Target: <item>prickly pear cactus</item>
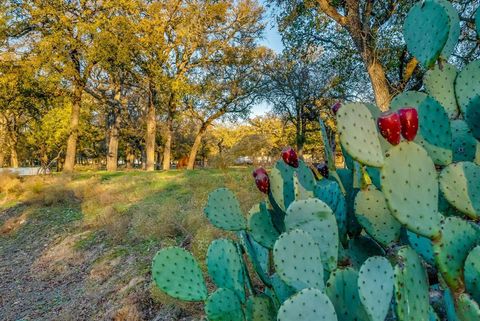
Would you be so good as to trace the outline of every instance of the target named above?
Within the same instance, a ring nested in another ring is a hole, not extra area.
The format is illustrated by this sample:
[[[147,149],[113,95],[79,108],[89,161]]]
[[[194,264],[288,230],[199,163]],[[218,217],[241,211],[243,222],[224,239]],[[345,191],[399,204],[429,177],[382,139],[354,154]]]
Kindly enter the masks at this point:
[[[476,219],[480,217],[480,166],[470,162],[458,162],[460,163],[453,164],[444,168],[440,175],[440,187],[445,197],[453,206],[473,219]]]
[[[374,256],[367,259],[360,269],[358,280],[358,288],[360,296],[360,299],[371,321],[384,321],[388,313],[391,303],[394,286],[394,271],[389,261],[383,257]]]
[[[327,283],[326,293],[331,300],[339,317],[345,321],[369,321],[368,316],[360,299],[359,290],[357,286],[358,276],[358,272],[352,268],[346,268],[344,269],[338,269],[331,273],[330,277]]]
[[[152,267],[152,275],[156,284],[162,291],[175,298],[187,301],[204,301],[207,297],[207,290],[200,267],[192,255],[188,252],[180,248],[173,247],[164,249],[156,254],[153,260]]]
[[[396,307],[398,318],[403,321],[427,321],[429,317],[429,293],[427,273],[424,269],[420,259],[413,249],[409,247],[403,247],[398,253],[398,261],[394,271]]]
[[[450,20],[448,14],[441,5],[433,1],[428,1],[424,2],[420,2],[413,6],[409,12],[405,21],[404,28],[404,35],[408,50],[421,64],[427,68],[433,65],[440,56],[447,42],[450,28]]]
[[[196,261],[186,250],[176,247],[163,248],[155,255],[152,265],[152,279],[161,290],[178,299],[204,302],[206,318],[211,321],[391,321],[480,321],[480,226],[480,80],[480,61],[470,62],[462,71],[445,61],[455,48],[459,32],[459,17],[449,0],[424,0],[415,4],[408,14],[404,28],[407,47],[426,70],[424,81],[426,92],[407,91],[394,98],[390,105],[390,115],[397,116],[393,138],[377,130],[377,123],[385,124],[386,118],[374,104],[348,103],[336,107],[336,126],[346,167],[337,168],[336,151],[321,119],[320,124],[328,162],[328,173],[324,179],[290,148],[271,169],[256,169],[268,183],[260,187],[265,199],[244,215],[234,194],[223,187],[210,193],[204,213],[215,227],[225,230],[224,238],[212,242],[207,254],[208,286]],[[403,136],[398,143],[398,132]]]
[[[206,302],[205,307],[205,311],[209,321],[240,321],[244,320],[244,316],[240,300],[238,298],[232,290],[227,289],[223,288],[219,288],[219,289],[209,296]]]
[[[382,167],[384,158],[375,123],[369,109],[363,104],[354,103],[342,106],[337,115],[338,128],[340,136],[340,140],[342,145],[350,156],[363,164],[375,167]]]
[[[467,292],[470,293],[473,298],[478,302],[480,302],[480,246],[477,246],[471,250],[465,261],[464,268],[464,272],[465,284]]]
[[[318,199],[312,198],[313,199],[294,201],[289,207],[285,219],[285,224],[288,231],[296,229],[301,229],[309,234],[316,242],[321,252],[321,258],[326,270],[330,271],[336,268],[337,262],[339,242],[338,230],[335,218],[330,208],[324,203]]]
[[[384,194],[393,216],[400,222],[416,233],[429,237],[434,237],[439,235],[440,231],[440,222],[442,217],[438,210],[438,186],[437,175],[433,161],[422,147],[412,142],[403,142],[391,149],[384,165],[381,170],[382,180],[382,187]]]
[[[311,321],[325,320],[332,321],[337,321],[337,314],[328,296],[318,289],[310,288],[301,291],[283,303],[279,310],[277,320],[280,321],[290,321],[294,320]]]
[[[359,191],[355,199],[355,210],[357,218],[360,223],[364,228],[367,233],[371,235],[374,239],[383,245],[387,246],[399,240],[401,229],[401,224],[392,216],[387,204],[384,194],[380,191],[371,186],[369,186],[366,190]]]
[[[324,288],[323,269],[319,245],[313,239],[310,235],[303,231],[296,229],[282,234],[276,242],[273,250],[275,267],[278,274],[283,281],[291,287],[300,290],[311,287],[322,289]]]
[[[246,229],[246,221],[241,211],[239,202],[234,194],[229,190],[224,188],[220,188],[211,193],[210,193],[206,207],[204,211],[207,217],[212,224],[217,227],[225,230],[234,231]]]

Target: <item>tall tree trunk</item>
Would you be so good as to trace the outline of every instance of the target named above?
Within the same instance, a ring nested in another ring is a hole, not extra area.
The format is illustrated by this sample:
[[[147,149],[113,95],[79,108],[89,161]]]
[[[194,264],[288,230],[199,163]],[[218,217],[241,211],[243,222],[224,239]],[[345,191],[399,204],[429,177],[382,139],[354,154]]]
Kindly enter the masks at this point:
[[[5,157],[5,153],[3,149],[0,152],[0,168],[4,167],[3,166]]]
[[[135,156],[133,153],[132,148],[129,146],[127,146],[126,151],[126,168],[128,169],[132,169],[134,164]]]
[[[10,147],[10,164],[12,168],[18,168],[19,166],[18,156],[16,148],[16,144],[12,144]]]
[[[147,119],[146,126],[147,124],[146,137],[146,163],[145,170],[150,171],[155,171],[155,158],[156,124],[156,113],[153,88],[150,86],[149,95],[149,99],[147,115]]]
[[[78,85],[75,86],[73,97],[73,101],[71,113],[70,118],[70,133],[68,139],[64,165],[63,166],[63,172],[69,173],[73,171],[75,163],[76,157],[76,148],[78,136],[79,122],[82,93],[82,88]]]
[[[197,155],[199,149],[204,135],[208,127],[208,124],[202,124],[202,125],[196,136],[190,152],[190,153],[187,166],[187,170],[193,170],[194,168],[195,162]]]
[[[107,171],[116,171],[118,164],[118,153],[119,137],[120,119],[120,115],[116,113],[114,123],[110,131],[109,138],[108,150],[107,159]]]
[[[390,88],[383,66],[376,60],[376,56],[371,62],[367,62],[367,70],[370,78],[374,93],[376,103],[378,107],[381,111],[385,111],[389,109],[391,99]]]
[[[165,134],[165,145],[163,153],[163,157],[162,168],[164,170],[168,170],[170,169],[171,157],[171,151],[173,132],[173,116],[169,113],[167,120],[167,124],[166,122],[167,128]]]

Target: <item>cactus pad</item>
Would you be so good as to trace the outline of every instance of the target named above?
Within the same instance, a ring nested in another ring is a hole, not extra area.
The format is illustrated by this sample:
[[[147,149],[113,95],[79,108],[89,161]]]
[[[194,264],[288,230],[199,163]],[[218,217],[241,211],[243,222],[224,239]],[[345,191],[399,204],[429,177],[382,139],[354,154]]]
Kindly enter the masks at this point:
[[[373,186],[369,186],[366,190],[363,190],[358,193],[355,199],[355,210],[358,221],[373,238],[383,245],[388,245],[399,240],[400,235],[401,225],[391,214],[382,191],[376,190]]]
[[[267,209],[266,204],[262,202],[251,209],[249,213],[248,226],[252,236],[257,242],[263,246],[271,249],[279,235],[277,231],[273,226],[271,217],[270,210]]]
[[[477,7],[477,10],[475,16],[475,22],[476,26],[477,38],[480,38],[480,11]]]
[[[442,51],[441,56],[447,60],[451,55],[453,53],[458,41],[460,34],[460,21],[459,16],[457,10],[453,6],[451,2],[446,0],[432,0],[441,5],[445,10],[449,17],[450,24],[450,28],[448,38],[446,43]]]
[[[274,274],[271,276],[271,280],[272,286],[277,297],[280,301],[282,303],[288,299],[290,297],[296,292],[295,289],[286,284],[278,275],[279,274]]]
[[[367,259],[360,269],[358,280],[358,290],[360,295],[360,299],[371,321],[384,321],[388,313],[392,298],[394,285],[393,276],[393,269],[390,263],[386,258],[377,256]]]
[[[443,49],[447,42],[450,28],[450,20],[448,14],[442,6],[435,2],[421,2],[413,6],[408,13],[403,28],[404,36],[408,50],[424,67],[428,68],[433,65],[441,54]]]
[[[270,285],[270,281],[268,275],[269,267],[269,254],[268,249],[262,246],[254,240],[252,236],[244,231],[240,231],[238,235],[244,250],[248,256],[252,264],[255,271],[259,277],[265,284]]]
[[[206,302],[205,307],[205,311],[209,321],[244,321],[244,315],[241,304],[238,298],[232,290],[224,288],[220,288],[210,295]]]
[[[321,179],[323,180],[318,181],[314,193],[315,197],[326,203],[328,205],[335,215],[340,236],[346,235],[347,223],[347,206],[345,198],[340,188],[339,184],[335,181],[330,180],[326,179]]]
[[[468,125],[471,130],[473,136],[478,140],[480,140],[480,95],[478,95],[473,98],[470,101],[465,110],[464,117],[465,121]]]
[[[438,235],[440,231],[440,226],[441,216],[438,210],[438,189],[437,174],[433,162],[422,147],[412,142],[402,142],[390,150],[384,166],[381,170],[383,191],[388,204],[391,210],[392,215],[400,222],[416,233],[429,237]]]
[[[305,288],[312,287],[319,289],[324,289],[323,268],[319,246],[310,235],[303,231],[296,229],[282,234],[276,242],[273,251],[275,268],[278,274],[285,283],[297,290],[301,290]]]
[[[326,293],[331,300],[339,317],[343,321],[369,321],[367,314],[360,300],[360,294],[357,286],[358,276],[358,272],[351,268],[346,268],[344,269],[338,269],[331,273],[330,277],[327,283]]]
[[[394,272],[396,307],[398,319],[404,321],[427,321],[429,317],[429,297],[428,276],[424,269],[420,259],[413,249],[407,246],[400,249],[398,253],[398,262],[395,268]]]
[[[413,232],[407,230],[407,237],[410,245],[425,261],[431,265],[435,265],[434,258],[434,252],[432,242],[430,239],[419,235]]]
[[[358,103],[345,104],[338,112],[337,117],[337,126],[340,136],[340,141],[343,147],[352,158],[366,165],[377,167],[382,167],[384,160],[383,152],[381,147],[375,122],[370,111],[364,104]]]
[[[412,92],[405,92],[397,96],[391,104],[391,108],[395,110],[409,106],[417,109],[419,120],[419,130],[417,135],[415,141],[424,147],[427,151],[435,164],[442,165],[449,165],[452,161],[452,147],[450,122],[448,114],[442,106],[434,99],[420,92],[410,91]]]
[[[467,293],[461,293],[457,301],[457,314],[460,321],[476,321],[480,320],[480,308],[477,302],[475,302]]]
[[[298,168],[291,167],[281,160],[276,163],[274,168],[271,170],[269,175],[270,179],[270,185],[271,195],[275,203],[282,211],[286,211],[291,202],[295,201],[295,194],[294,179],[295,173],[298,180],[303,189],[313,192],[315,185],[315,178],[311,170],[304,162],[300,160]]]
[[[470,101],[480,94],[480,60],[476,60],[468,64],[458,75],[456,79],[456,83],[455,88],[457,100],[461,111],[464,114],[470,102]]]
[[[181,248],[175,247],[171,247],[160,250],[154,257],[152,265],[152,276],[157,286],[165,293],[175,298],[187,301],[204,301],[207,297],[207,290],[200,267],[192,255],[188,252]]]
[[[466,289],[477,302],[480,302],[480,246],[476,246],[468,255],[464,265],[464,276]]]
[[[382,256],[386,254],[381,247],[371,238],[367,236],[359,236],[349,240],[348,247],[345,254],[347,255],[350,262],[354,267],[359,269],[368,258],[374,256]]]
[[[247,307],[246,312],[248,321],[275,321],[276,316],[276,312],[274,308],[270,299],[264,295],[260,295],[262,296],[250,297],[247,303]]]
[[[453,119],[457,117],[459,112],[457,105],[455,93],[455,81],[457,74],[456,66],[446,63],[441,68],[437,65],[432,69],[427,71],[424,77],[424,82],[427,92],[441,104],[445,109],[450,119]]]
[[[470,162],[459,162],[448,166],[443,169],[440,175],[440,187],[446,199],[456,208],[470,217],[476,219],[480,217],[480,166]]]
[[[337,316],[333,305],[328,297],[320,290],[313,288],[305,289],[293,296],[282,304],[278,312],[277,321],[290,321],[294,320],[311,321],[317,321],[321,320],[330,321],[338,321]]]
[[[234,231],[246,229],[246,221],[241,211],[239,202],[233,192],[225,188],[220,188],[210,193],[207,203],[204,211],[208,219],[215,227],[230,231]]]
[[[452,290],[463,289],[463,269],[465,260],[470,252],[480,241],[480,232],[470,223],[458,217],[447,217],[442,225],[442,234],[439,240],[434,241],[434,245],[435,257],[438,269],[442,274],[445,281]]]
[[[451,121],[452,135],[452,142],[453,160],[454,162],[467,161],[473,161],[479,158],[480,150],[479,145],[480,145],[473,135],[471,130],[465,121],[460,119]]]
[[[245,295],[244,278],[242,258],[235,244],[231,240],[225,239],[217,239],[212,242],[208,248],[206,261],[209,274],[215,284],[218,288],[226,288],[234,291],[238,297],[244,301]]]
[[[337,222],[330,208],[323,202],[313,197],[312,199],[296,201],[289,206],[285,219],[285,224],[288,231],[296,229],[301,229],[309,234],[313,238],[320,248],[322,261],[325,269],[330,271],[336,268],[338,253],[339,240]]]

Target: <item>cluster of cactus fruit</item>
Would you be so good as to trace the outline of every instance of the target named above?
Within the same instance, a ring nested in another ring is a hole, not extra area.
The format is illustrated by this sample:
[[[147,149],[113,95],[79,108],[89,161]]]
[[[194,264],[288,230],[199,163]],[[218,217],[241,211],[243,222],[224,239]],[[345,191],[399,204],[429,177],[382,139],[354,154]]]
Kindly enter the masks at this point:
[[[232,232],[232,238],[213,241],[208,250],[206,264],[210,278],[217,290],[209,293],[201,268],[192,255],[182,248],[172,247],[160,250],[153,259],[152,276],[157,286],[172,297],[188,301],[204,301],[206,317],[211,321],[320,321],[379,321],[388,320],[411,321],[480,321],[480,229],[477,223],[480,218],[480,61],[472,62],[459,72],[444,60],[451,54],[459,35],[458,15],[449,2],[444,0],[427,0],[415,5],[409,12],[404,29],[408,49],[428,71],[424,79],[425,92],[405,92],[392,99],[389,113],[383,114],[373,105],[356,103],[334,105],[338,132],[345,163],[344,168],[336,168],[334,156],[324,125],[320,119],[326,153],[326,163],[316,168],[308,166],[290,147],[282,151],[282,157],[269,172],[262,168],[255,170],[253,175],[259,190],[265,194],[265,200],[251,209],[247,216],[242,213],[239,202],[231,191],[221,187],[210,194],[205,210],[206,217],[215,227]]]

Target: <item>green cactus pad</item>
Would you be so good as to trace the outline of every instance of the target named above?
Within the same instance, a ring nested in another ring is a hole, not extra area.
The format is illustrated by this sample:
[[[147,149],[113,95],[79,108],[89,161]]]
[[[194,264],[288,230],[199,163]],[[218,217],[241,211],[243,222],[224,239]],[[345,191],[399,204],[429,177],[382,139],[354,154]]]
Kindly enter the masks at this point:
[[[200,267],[192,255],[184,249],[176,247],[170,247],[160,250],[155,256],[152,265],[152,276],[157,286],[164,292],[172,297],[186,301],[204,301],[207,297],[207,288]]]
[[[311,198],[314,196],[313,190],[308,190],[302,186],[300,182],[298,177],[297,172],[294,172],[293,182],[294,184],[294,190],[295,200],[302,200],[306,199]]]
[[[208,248],[206,261],[209,274],[215,284],[219,288],[226,288],[234,291],[238,297],[244,301],[245,295],[244,278],[244,274],[242,258],[235,244],[231,240],[225,239],[217,239],[212,242]]]
[[[464,120],[451,120],[452,136],[452,142],[453,160],[454,162],[467,161],[473,161],[479,158],[480,150],[480,145],[473,135],[471,130],[468,125]]]
[[[367,106],[360,103],[345,104],[338,112],[337,117],[337,127],[339,131],[341,144],[350,156],[361,163],[367,165],[374,167],[382,167],[384,160],[383,152],[381,147],[375,122]]]
[[[296,201],[291,204],[287,211],[285,219],[285,224],[288,231],[297,229],[301,229],[309,234],[319,246],[321,253],[321,258],[325,269],[330,271],[336,268],[339,242],[338,229],[335,217],[332,213],[331,209],[323,202],[313,197],[312,199]]]
[[[334,213],[337,223],[340,236],[346,235],[347,225],[347,206],[345,198],[340,188],[339,184],[335,181],[330,180],[326,179],[321,179],[323,180],[318,181],[314,192],[315,197],[326,203]]]
[[[208,194],[209,195],[206,207],[204,211],[208,219],[215,227],[230,231],[236,231],[246,229],[246,221],[241,211],[239,203],[233,192],[225,188],[220,188]]]
[[[314,175],[308,166],[300,159],[298,168],[294,168],[286,164],[283,160],[279,160],[269,174],[271,195],[276,204],[282,211],[286,211],[288,207],[295,199],[294,175],[296,174],[299,182],[303,189],[313,192],[316,184]]]
[[[250,297],[247,303],[246,313],[248,321],[275,321],[276,317],[276,312],[270,299],[270,298],[265,295],[259,295],[261,296]]]
[[[459,112],[455,94],[455,80],[457,75],[457,71],[456,67],[448,63],[444,63],[441,68],[437,65],[432,69],[427,71],[424,77],[424,82],[427,92],[441,104],[445,109],[450,119],[453,119],[457,117]]]
[[[449,16],[443,7],[435,2],[420,2],[413,6],[410,10],[406,18],[403,29],[404,36],[408,50],[424,67],[428,68],[433,65],[441,54],[447,42],[449,34],[450,26]]]
[[[465,262],[464,267],[464,276],[466,289],[469,294],[478,302],[480,302],[480,246],[476,246],[475,248],[471,250]]]
[[[327,283],[326,293],[331,300],[339,317],[343,321],[370,321],[360,299],[360,294],[357,286],[358,276],[358,272],[351,268],[346,268],[344,269],[338,269],[332,272]]]
[[[391,102],[391,107],[394,111],[404,107],[413,107],[417,109],[419,120],[419,129],[415,141],[425,148],[435,164],[442,165],[449,165],[452,161],[452,147],[450,121],[447,113],[443,107],[434,99],[420,92],[410,91],[412,92],[405,92],[399,95]]]
[[[348,248],[345,252],[345,254],[352,265],[354,267],[359,269],[368,258],[374,256],[382,256],[386,254],[381,247],[371,238],[367,236],[359,236],[349,240]]]
[[[470,252],[480,241],[480,232],[470,223],[458,217],[447,217],[442,224],[442,234],[440,239],[434,241],[435,258],[438,269],[442,274],[445,281],[452,290],[463,289],[463,269],[465,260]]]
[[[323,268],[319,246],[310,235],[303,231],[297,229],[282,234],[276,242],[273,251],[275,268],[278,274],[286,284],[298,290],[310,287],[320,289],[324,289],[323,272]]]
[[[366,190],[363,190],[358,193],[355,199],[355,210],[358,221],[372,237],[380,243],[386,246],[399,240],[400,235],[401,225],[391,214],[382,191],[376,190],[373,186],[369,186]]]
[[[277,321],[291,321],[295,320],[308,321],[318,321],[322,320],[327,321],[338,321],[337,316],[333,305],[328,296],[318,289],[312,288],[305,289],[293,296],[282,304],[278,312]]]
[[[411,231],[407,230],[407,237],[410,245],[425,261],[431,265],[435,265],[434,253],[432,241],[428,238],[419,235]]]
[[[238,233],[241,244],[249,259],[252,264],[255,271],[259,277],[265,284],[270,285],[270,281],[268,275],[268,271],[270,270],[269,261],[269,254],[268,249],[264,247],[254,240],[252,236],[244,231]]]
[[[470,101],[465,110],[464,117],[465,121],[471,130],[473,136],[478,140],[480,140],[480,95],[478,95],[473,98]]]
[[[407,246],[400,249],[398,253],[398,261],[394,271],[396,310],[399,320],[406,321],[425,321],[429,320],[429,296],[428,277],[420,259],[413,249]]]
[[[461,293],[457,301],[457,314],[460,321],[476,321],[480,320],[480,308],[477,302],[475,302],[467,293]]]
[[[220,288],[209,296],[205,304],[205,312],[207,316],[209,321],[244,321],[244,314],[242,308],[241,303],[238,298],[232,290],[224,288]]]
[[[440,222],[442,217],[438,210],[438,186],[436,169],[431,159],[422,147],[412,142],[402,142],[390,150],[384,166],[381,170],[382,178],[382,189],[393,216],[400,222],[416,233],[428,237],[437,236],[440,231]]]
[[[277,231],[273,226],[271,217],[270,210],[267,209],[266,204],[262,202],[251,209],[249,213],[248,226],[252,236],[257,242],[263,246],[271,249],[279,235]]]
[[[271,277],[272,286],[276,295],[280,302],[281,304],[285,301],[290,297],[296,292],[295,289],[286,284],[278,275],[279,274],[273,274]]]
[[[393,276],[393,269],[390,263],[386,258],[377,256],[367,259],[360,269],[358,280],[358,290],[360,295],[360,299],[371,321],[384,321],[388,313],[392,298],[394,285]]]
[[[456,83],[455,88],[457,100],[459,106],[462,113],[465,113],[467,108],[470,104],[471,100],[480,95],[480,60],[476,60],[468,64],[458,75],[456,79]]]
[[[458,41],[460,34],[460,21],[459,16],[457,10],[453,6],[451,2],[446,0],[432,0],[441,5],[445,10],[449,17],[450,24],[450,28],[448,38],[446,43],[442,51],[441,55],[444,59],[448,59],[453,53]]]
[[[470,162],[459,162],[448,166],[443,169],[440,175],[440,187],[445,197],[455,208],[464,213],[473,219],[476,219],[480,217],[480,166]]]

